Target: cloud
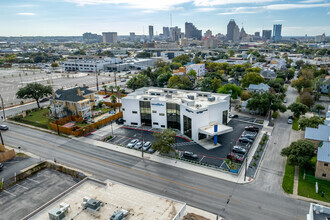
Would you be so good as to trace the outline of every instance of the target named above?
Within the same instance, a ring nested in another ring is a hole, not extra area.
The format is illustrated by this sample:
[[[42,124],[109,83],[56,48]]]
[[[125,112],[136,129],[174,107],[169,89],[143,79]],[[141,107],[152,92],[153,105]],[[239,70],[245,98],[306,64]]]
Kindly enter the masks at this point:
[[[26,16],[32,16],[37,15],[35,13],[25,12],[20,12],[22,13],[17,13],[17,15]]]
[[[277,20],[273,20],[273,22],[284,22],[286,20],[282,20],[281,19]]]
[[[203,8],[198,8],[194,10],[197,12],[209,12],[214,11],[219,9],[210,7],[205,7]]]
[[[299,2],[301,3],[316,3],[325,2],[325,0],[305,0],[303,1]]]
[[[248,4],[259,3],[274,2],[279,0],[195,0],[193,1],[195,6],[204,7],[214,6],[219,5],[223,5],[240,4]]]
[[[227,11],[225,12],[219,13],[219,15],[238,14],[248,14],[262,12],[276,10],[282,10],[301,9],[310,8],[329,7],[330,5],[330,3],[326,3],[322,4],[275,4],[263,6],[251,7],[243,7],[231,8]]]
[[[330,15],[330,12],[327,12],[328,15]]]

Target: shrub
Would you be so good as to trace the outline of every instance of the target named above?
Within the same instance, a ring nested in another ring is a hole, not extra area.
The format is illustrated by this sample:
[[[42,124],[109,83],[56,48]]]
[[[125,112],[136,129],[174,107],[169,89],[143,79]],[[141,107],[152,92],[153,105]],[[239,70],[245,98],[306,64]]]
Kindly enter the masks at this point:
[[[256,162],[253,162],[253,166],[255,167],[256,166]]]
[[[272,118],[274,118],[274,119],[278,117],[279,113],[277,111],[273,113]]]

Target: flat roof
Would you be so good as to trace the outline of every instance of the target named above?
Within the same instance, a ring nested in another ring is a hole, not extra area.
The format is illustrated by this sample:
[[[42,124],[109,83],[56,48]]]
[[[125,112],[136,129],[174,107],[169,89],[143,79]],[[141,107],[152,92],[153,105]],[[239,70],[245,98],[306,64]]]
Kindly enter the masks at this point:
[[[130,212],[125,219],[173,219],[183,210],[185,211],[186,204],[184,203],[154,194],[134,188],[121,184],[108,181],[102,182],[91,178],[87,178],[74,186],[66,193],[57,197],[52,201],[48,202],[49,205],[42,208],[29,218],[30,219],[40,220],[49,219],[48,213],[57,208],[60,208],[60,204],[63,203],[70,205],[69,211],[66,215],[66,219],[73,219],[79,215],[78,219],[86,220],[95,219],[109,219],[113,215],[115,211],[124,209]],[[105,204],[97,211],[82,208],[83,197],[97,200]]]
[[[224,134],[233,131],[233,129],[232,127],[221,124],[215,123],[210,123],[210,125],[199,128],[199,132],[207,135],[211,135],[211,136]],[[215,124],[218,127],[216,133],[214,130]]]
[[[190,90],[183,90],[167,88],[147,87],[142,88],[138,89],[121,99],[123,100],[130,99],[137,99],[143,101],[163,101],[171,103],[184,104],[189,108],[197,110],[202,109],[214,104],[230,102],[229,101],[230,94],[223,94],[207,92],[198,91]],[[188,98],[188,96],[193,96],[193,100]],[[214,101],[208,99],[212,97]]]

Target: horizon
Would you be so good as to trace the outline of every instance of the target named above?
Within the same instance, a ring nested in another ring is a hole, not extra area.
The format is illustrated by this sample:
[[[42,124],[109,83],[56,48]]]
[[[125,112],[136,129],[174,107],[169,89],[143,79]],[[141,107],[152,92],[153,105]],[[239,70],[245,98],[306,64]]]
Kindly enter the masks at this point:
[[[329,18],[330,14],[329,10],[330,4],[327,0],[268,0],[264,1],[258,0],[235,0],[231,1],[221,0],[182,0],[140,1],[124,0],[119,3],[114,0],[32,0],[28,2],[24,0],[18,0],[14,2],[7,0],[3,0],[1,9],[0,22],[1,27],[0,36],[79,36],[86,32],[96,33],[109,32],[116,32],[120,35],[126,35],[133,31],[138,35],[148,35],[148,26],[153,24],[155,36],[162,32],[162,27],[178,26],[184,33],[184,22],[192,22],[203,33],[209,29],[215,34],[219,33],[226,34],[227,26],[230,19],[234,19],[239,28],[243,27],[248,34],[253,34],[257,31],[273,30],[273,24],[282,24],[282,36],[314,36],[322,34],[330,35]],[[172,23],[169,19],[172,14]]]

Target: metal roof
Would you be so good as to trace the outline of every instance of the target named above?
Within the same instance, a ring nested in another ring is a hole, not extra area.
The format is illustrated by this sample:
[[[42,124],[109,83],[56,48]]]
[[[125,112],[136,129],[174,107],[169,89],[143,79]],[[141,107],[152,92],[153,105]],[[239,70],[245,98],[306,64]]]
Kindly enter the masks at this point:
[[[324,125],[319,125],[319,127],[317,128],[313,128],[307,127],[305,133],[305,138],[308,139],[320,141],[329,141],[330,133],[330,126]]]
[[[330,163],[330,142],[323,142],[323,146],[318,148],[317,157],[317,161],[321,161],[325,162]]]

